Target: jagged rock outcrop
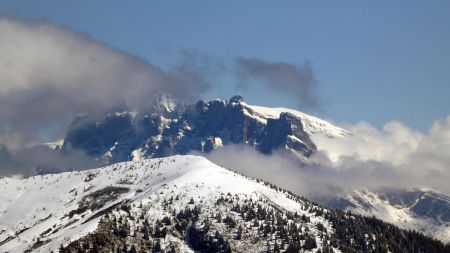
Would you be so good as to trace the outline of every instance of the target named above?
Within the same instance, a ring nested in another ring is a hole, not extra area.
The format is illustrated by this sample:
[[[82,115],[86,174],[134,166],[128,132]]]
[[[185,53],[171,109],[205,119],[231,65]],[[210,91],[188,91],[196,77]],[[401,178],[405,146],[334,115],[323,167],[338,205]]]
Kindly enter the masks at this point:
[[[308,156],[317,149],[303,129],[303,125],[300,118],[296,117],[290,113],[281,113],[279,119],[268,119],[265,134],[260,145],[260,150],[264,153],[270,153],[274,149],[280,148],[284,147],[299,151]]]
[[[201,100],[191,105],[179,104],[174,100],[165,96],[157,99],[151,108],[145,111],[137,112],[126,111],[109,113],[100,119],[93,120],[88,115],[77,117],[72,123],[66,135],[62,150],[78,149],[84,151],[89,155],[105,161],[107,163],[111,163],[133,159],[137,152],[144,157],[164,157],[176,154],[186,154],[192,151],[209,152],[224,145],[233,144],[242,144],[251,145],[266,155],[277,149],[289,149],[297,152],[305,156],[309,156],[316,151],[316,147],[304,129],[301,118],[291,113],[281,113],[279,118],[269,118],[262,120],[260,115],[256,115],[253,111],[243,100],[242,96],[234,96],[228,102],[220,100],[205,101]]]

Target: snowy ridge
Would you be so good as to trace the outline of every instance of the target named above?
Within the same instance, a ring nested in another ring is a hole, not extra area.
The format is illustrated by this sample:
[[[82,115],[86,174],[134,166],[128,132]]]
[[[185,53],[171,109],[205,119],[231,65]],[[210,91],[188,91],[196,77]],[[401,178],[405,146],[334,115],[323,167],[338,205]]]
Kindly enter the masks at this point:
[[[190,199],[201,200],[204,208],[212,208],[219,197],[225,194],[238,195],[242,198],[251,198],[256,199],[262,197],[268,199],[280,208],[311,217],[311,231],[318,233],[314,225],[319,222],[331,230],[329,223],[321,217],[316,217],[305,211],[302,203],[291,199],[284,194],[268,187],[261,183],[246,178],[216,165],[201,157],[187,156],[176,156],[167,158],[137,161],[116,164],[103,168],[85,171],[39,176],[23,179],[4,178],[0,180],[1,189],[0,202],[0,251],[21,252],[32,249],[44,252],[58,249],[61,244],[67,244],[82,237],[96,229],[100,220],[97,214],[119,203],[149,204],[151,216],[161,218],[168,213],[161,206],[162,196],[166,196],[169,192],[182,196],[175,205],[175,209],[183,209]],[[109,195],[103,204],[97,203],[96,209],[80,210],[81,203],[87,198],[94,195],[99,199]],[[112,193],[95,194],[105,189],[109,189]]]
[[[334,125],[329,122],[296,110],[291,109],[287,108],[274,108],[259,106],[247,105],[244,103],[246,108],[252,112],[248,114],[254,115],[264,122],[266,122],[268,118],[279,118],[280,114],[284,112],[290,113],[297,117],[301,118],[304,128],[305,132],[311,135],[322,133],[329,137],[342,137],[350,134],[350,132]]]

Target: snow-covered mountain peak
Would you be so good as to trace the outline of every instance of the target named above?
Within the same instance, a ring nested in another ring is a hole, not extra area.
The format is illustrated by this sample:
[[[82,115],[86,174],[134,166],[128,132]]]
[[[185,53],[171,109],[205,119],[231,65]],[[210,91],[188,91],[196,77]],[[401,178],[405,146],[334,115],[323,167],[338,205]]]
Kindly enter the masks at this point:
[[[168,113],[173,112],[177,107],[180,103],[180,102],[170,95],[169,94],[161,93],[156,96],[153,103],[153,107],[156,109],[161,110]]]
[[[217,99],[209,101],[200,100],[196,103],[188,105],[176,101],[164,95],[160,95],[153,106],[147,111],[138,112],[136,118],[129,115],[115,117],[107,116],[98,120],[91,121],[75,119],[66,134],[63,149],[80,149],[89,155],[107,163],[111,163],[130,160],[134,157],[133,152],[140,150],[141,157],[163,157],[178,154],[186,154],[194,150],[202,152],[208,152],[229,144],[241,144],[250,145],[263,153],[268,154],[277,149],[288,149],[297,152],[301,155],[308,156],[316,151],[315,144],[311,141],[309,132],[314,132],[312,127],[323,123],[320,121],[304,124],[303,119],[293,114],[288,117],[271,118],[255,111],[245,104],[241,96],[233,96],[229,102]],[[314,133],[316,133],[321,129],[317,128]],[[333,130],[330,125],[329,132]],[[327,130],[328,124],[323,129]],[[304,130],[304,126],[309,128]]]
[[[32,249],[48,252],[56,249],[62,244],[66,244],[96,230],[101,214],[120,204],[129,203],[136,205],[147,204],[152,218],[162,218],[169,213],[161,207],[161,202],[169,196],[177,197],[173,207],[177,210],[183,210],[191,200],[203,202],[202,208],[212,209],[220,197],[228,195],[238,196],[242,199],[254,199],[263,198],[282,209],[311,216],[304,208],[303,203],[289,198],[286,194],[270,188],[259,182],[251,180],[216,165],[204,158],[195,156],[174,156],[166,158],[120,163],[103,168],[84,171],[38,176],[23,179],[5,178],[0,179],[1,190],[0,201],[0,251],[19,252]],[[320,217],[311,217],[314,223],[320,222],[326,225],[326,221]]]

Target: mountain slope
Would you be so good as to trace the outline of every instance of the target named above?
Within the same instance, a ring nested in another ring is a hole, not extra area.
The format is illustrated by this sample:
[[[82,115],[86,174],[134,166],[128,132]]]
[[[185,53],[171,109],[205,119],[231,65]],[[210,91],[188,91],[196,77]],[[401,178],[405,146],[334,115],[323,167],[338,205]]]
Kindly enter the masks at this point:
[[[204,158],[191,156],[177,156],[164,158],[121,163],[98,169],[40,176],[23,179],[6,178],[0,179],[1,191],[0,200],[0,252],[46,251],[66,252],[106,250],[115,251],[125,248],[129,251],[145,249],[185,252],[195,249],[204,252],[250,251],[255,252],[278,249],[293,252],[300,248],[308,252],[314,252],[320,249],[324,252],[346,252],[368,248],[397,252],[420,248],[426,252],[448,252],[449,248],[438,242],[414,233],[408,233],[376,220],[327,209],[262,182],[250,179],[215,165]]]
[[[400,189],[393,190],[391,189],[382,189],[377,191],[360,190],[338,199],[324,199],[320,201],[328,206],[342,209],[368,216],[374,216],[380,219],[398,226],[405,229],[417,230],[445,242],[450,243],[450,200],[447,196],[430,191],[415,189],[406,190]]]
[[[38,244],[37,237],[44,245],[38,248],[42,250],[52,250],[56,248],[68,238],[74,239],[94,230],[99,221],[100,217],[95,217],[104,210],[119,203],[125,203],[143,204],[149,208],[148,212],[153,218],[157,217],[161,219],[168,213],[161,207],[161,201],[170,196],[178,196],[180,200],[172,206],[182,211],[191,198],[203,201],[202,208],[213,208],[217,200],[225,194],[239,195],[256,198],[263,197],[288,210],[301,210],[300,204],[289,199],[283,194],[275,191],[259,183],[247,179],[232,172],[219,167],[202,158],[187,156],[183,157],[179,156],[169,158],[117,164],[105,168],[86,171],[39,176],[26,179],[17,179],[5,178],[1,179],[2,191],[0,212],[1,230],[0,239],[0,251],[22,251]],[[316,221],[322,220],[317,217]]]

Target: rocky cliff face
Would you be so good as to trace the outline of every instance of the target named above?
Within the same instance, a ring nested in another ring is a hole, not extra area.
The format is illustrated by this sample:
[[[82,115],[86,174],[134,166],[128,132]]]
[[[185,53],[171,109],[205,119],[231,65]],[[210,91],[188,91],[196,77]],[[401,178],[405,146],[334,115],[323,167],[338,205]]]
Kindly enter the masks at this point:
[[[74,149],[84,150],[87,154],[103,160],[108,163],[131,160],[136,156],[151,157],[164,157],[176,154],[185,154],[191,151],[209,152],[226,144],[244,144],[253,146],[262,153],[268,154],[277,149],[288,149],[293,150],[305,156],[309,156],[316,151],[316,147],[304,129],[301,118],[291,113],[281,113],[278,118],[269,118],[261,120],[261,116],[256,114],[243,100],[241,96],[234,96],[228,102],[220,100],[205,101],[201,100],[194,104],[190,105],[181,104],[168,98],[159,98],[149,110],[141,112],[132,112],[126,111],[109,113],[99,120],[91,120],[88,115],[77,117],[70,126],[64,141],[63,150]]]

